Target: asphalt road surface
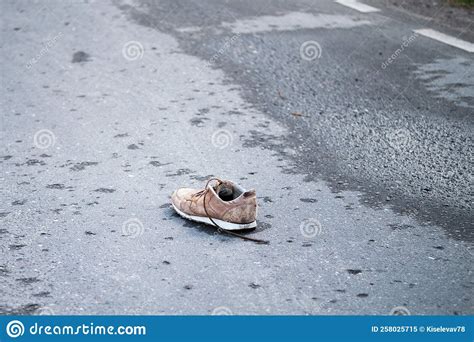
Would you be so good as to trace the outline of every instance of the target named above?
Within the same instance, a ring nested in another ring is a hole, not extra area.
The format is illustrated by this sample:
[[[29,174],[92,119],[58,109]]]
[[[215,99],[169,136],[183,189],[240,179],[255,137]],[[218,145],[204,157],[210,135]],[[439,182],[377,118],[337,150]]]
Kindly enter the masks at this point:
[[[5,1],[1,3],[1,101],[0,314],[259,314],[473,314],[473,273],[472,176],[474,85],[472,15],[465,26],[437,18],[437,12],[417,14],[375,0],[366,3],[380,10],[365,12],[331,1],[162,1],[143,0],[137,1]],[[174,214],[169,205],[169,194],[180,185],[201,187],[211,175],[233,180],[248,188],[256,188],[259,201],[258,228],[249,235],[271,241],[264,246],[216,233],[214,228],[188,222]],[[466,42],[453,46],[413,31],[428,28]]]

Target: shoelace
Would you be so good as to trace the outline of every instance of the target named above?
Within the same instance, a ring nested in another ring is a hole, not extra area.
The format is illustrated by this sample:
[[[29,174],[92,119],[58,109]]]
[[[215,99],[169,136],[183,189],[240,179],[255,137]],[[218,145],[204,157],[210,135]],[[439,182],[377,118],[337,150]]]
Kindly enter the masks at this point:
[[[206,184],[204,189],[192,195],[197,198],[204,196],[203,200],[204,210],[206,214],[209,219],[217,229],[218,233],[223,232],[229,235],[237,237],[246,240],[255,242],[259,244],[269,244],[269,241],[250,237],[230,231],[223,228],[218,225],[209,214],[206,205],[206,197],[209,191],[209,185],[211,181],[216,180],[219,186],[223,182],[219,178],[213,177],[208,180]]]

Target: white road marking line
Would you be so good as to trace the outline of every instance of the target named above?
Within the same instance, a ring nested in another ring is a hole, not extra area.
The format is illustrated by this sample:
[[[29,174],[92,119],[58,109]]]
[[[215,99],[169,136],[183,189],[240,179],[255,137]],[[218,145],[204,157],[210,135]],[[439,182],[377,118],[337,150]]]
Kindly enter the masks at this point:
[[[375,12],[380,11],[380,10],[374,7],[360,3],[356,0],[338,0],[334,1],[342,5],[352,8],[356,10],[364,13]]]
[[[225,22],[221,24],[224,27],[231,28],[233,33],[240,34],[274,31],[284,31],[319,28],[325,28],[329,29],[336,28],[350,28],[362,25],[370,25],[370,21],[366,20],[356,20],[359,19],[348,15],[328,14],[315,14],[300,12],[291,12],[283,15],[268,15],[238,20],[231,22]]]
[[[458,48],[466,51],[472,53],[474,52],[474,44],[457,38],[453,37],[431,29],[419,29],[413,31],[419,34],[430,38],[444,43]]]

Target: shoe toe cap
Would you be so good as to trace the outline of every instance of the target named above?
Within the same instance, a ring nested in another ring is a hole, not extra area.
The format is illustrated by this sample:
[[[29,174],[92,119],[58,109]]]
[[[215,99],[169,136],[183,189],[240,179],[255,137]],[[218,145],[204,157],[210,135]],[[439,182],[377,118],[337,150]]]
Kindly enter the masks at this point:
[[[186,188],[179,188],[172,193],[171,197],[171,201],[174,206],[178,208],[182,208],[182,203],[187,200],[190,199],[195,190]]]

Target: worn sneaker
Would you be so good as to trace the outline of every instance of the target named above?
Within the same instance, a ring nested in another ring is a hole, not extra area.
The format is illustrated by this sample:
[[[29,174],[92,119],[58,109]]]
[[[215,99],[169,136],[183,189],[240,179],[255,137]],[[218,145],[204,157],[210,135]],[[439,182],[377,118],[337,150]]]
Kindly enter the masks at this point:
[[[257,208],[256,194],[255,190],[246,190],[231,181],[226,181],[215,178],[211,178],[206,184],[205,189],[199,189],[181,188],[173,192],[171,199],[173,207],[178,214],[184,218],[218,227],[225,230],[236,230],[251,229],[257,226],[256,220]]]

